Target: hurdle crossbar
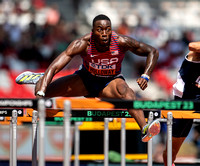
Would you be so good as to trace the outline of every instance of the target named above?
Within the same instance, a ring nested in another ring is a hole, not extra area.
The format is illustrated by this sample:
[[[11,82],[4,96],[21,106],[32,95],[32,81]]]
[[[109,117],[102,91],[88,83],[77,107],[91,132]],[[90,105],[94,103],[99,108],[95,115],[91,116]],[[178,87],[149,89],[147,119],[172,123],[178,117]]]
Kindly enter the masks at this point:
[[[109,99],[83,98],[60,98],[50,99],[46,98],[45,101],[45,107],[48,108],[52,108],[57,109],[64,108],[64,101],[68,99],[71,103],[71,108],[74,109],[79,109],[77,108],[84,109],[89,109],[87,108],[93,109],[98,108],[105,109],[111,109],[115,108],[122,109],[150,109],[171,110],[197,110],[200,106],[200,101],[196,100],[176,100],[158,101],[146,100],[148,101],[133,100]],[[3,108],[37,108],[38,99],[0,99],[0,107]]]

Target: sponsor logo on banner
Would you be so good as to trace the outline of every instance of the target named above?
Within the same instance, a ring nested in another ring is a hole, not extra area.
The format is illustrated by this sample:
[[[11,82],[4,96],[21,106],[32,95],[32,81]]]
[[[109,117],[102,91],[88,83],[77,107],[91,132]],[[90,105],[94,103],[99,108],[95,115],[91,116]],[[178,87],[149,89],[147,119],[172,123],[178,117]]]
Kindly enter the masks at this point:
[[[35,102],[34,104],[34,100],[30,99],[0,99],[0,107],[25,107],[29,108],[34,106]]]
[[[17,111],[17,116],[21,116],[22,118],[23,114],[23,109],[0,109],[0,116],[3,117],[11,117],[12,115],[12,111],[15,111],[13,110]]]
[[[0,99],[0,107],[16,107],[20,108],[18,107],[23,108],[36,108],[38,106],[37,103],[40,100],[34,99]],[[47,108],[51,108],[53,104],[51,99],[46,99],[45,101],[45,105]]]

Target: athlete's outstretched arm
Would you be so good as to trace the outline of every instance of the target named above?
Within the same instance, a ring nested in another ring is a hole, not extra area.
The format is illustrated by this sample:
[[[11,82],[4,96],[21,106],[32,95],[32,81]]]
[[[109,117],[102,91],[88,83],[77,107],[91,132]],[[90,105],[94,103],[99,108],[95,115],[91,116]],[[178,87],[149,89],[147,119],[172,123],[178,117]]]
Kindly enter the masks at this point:
[[[139,56],[145,56],[147,57],[146,62],[145,71],[144,69],[144,74],[150,77],[153,70],[154,69],[157,62],[158,56],[159,58],[159,54],[158,50],[151,46],[142,42],[140,42],[132,38],[125,36],[120,36],[119,39],[120,44],[121,42],[122,47],[124,47],[126,52],[128,50]],[[137,81],[138,84],[143,91],[147,86],[147,80],[143,78],[139,78]]]
[[[71,60],[74,56],[79,55],[85,52],[87,48],[89,36],[88,34],[78,39],[73,41],[68,47],[68,48],[59,55],[50,65],[45,72],[44,76],[39,80],[36,86],[35,90],[35,94],[38,98],[37,93],[39,91],[41,91],[45,93],[47,86],[49,85],[53,78],[55,74],[56,74],[64,68]]]

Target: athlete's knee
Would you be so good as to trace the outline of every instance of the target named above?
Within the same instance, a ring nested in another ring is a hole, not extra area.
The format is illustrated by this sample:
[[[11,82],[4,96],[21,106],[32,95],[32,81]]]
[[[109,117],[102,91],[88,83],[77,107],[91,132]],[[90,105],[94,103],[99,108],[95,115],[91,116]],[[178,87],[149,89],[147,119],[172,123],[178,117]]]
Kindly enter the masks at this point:
[[[130,99],[135,99],[135,95],[133,90],[132,89],[127,86],[129,85],[124,84],[120,84],[118,85],[117,86],[117,91],[120,97],[124,99],[129,99],[132,100]]]

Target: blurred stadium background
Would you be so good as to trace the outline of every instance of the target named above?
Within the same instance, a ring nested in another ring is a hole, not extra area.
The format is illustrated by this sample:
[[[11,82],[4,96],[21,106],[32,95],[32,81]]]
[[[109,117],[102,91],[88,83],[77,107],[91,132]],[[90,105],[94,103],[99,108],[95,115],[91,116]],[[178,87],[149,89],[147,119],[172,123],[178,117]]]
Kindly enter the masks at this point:
[[[172,99],[172,86],[176,79],[178,69],[184,57],[188,51],[188,43],[192,41],[196,41],[200,40],[200,20],[200,0],[0,0],[0,98],[34,98],[33,91],[33,86],[20,86],[15,84],[15,77],[21,72],[28,70],[38,72],[43,72],[57,55],[58,56],[69,44],[73,40],[80,36],[90,32],[92,19],[98,14],[102,13],[107,15],[111,18],[113,29],[119,33],[130,36],[138,40],[154,46],[159,50],[160,56],[156,68],[152,74],[148,89],[143,92],[140,91],[135,81],[143,72],[145,59],[128,52],[123,63],[123,67],[122,72],[127,80],[128,84],[135,90],[139,98],[154,100],[165,100]],[[183,156],[187,156],[187,160],[193,160],[197,161],[200,156],[200,139],[198,127],[191,131],[179,154],[181,162]],[[163,149],[164,139],[164,134],[160,134],[155,140],[156,147],[154,151],[154,162],[162,162],[161,153]],[[81,63],[81,59],[77,56],[58,76],[74,73]],[[0,148],[0,159],[4,159],[9,153],[6,149],[7,145],[6,142],[8,135],[4,134],[4,130],[0,130],[1,134]],[[25,151],[30,148],[26,143],[32,139],[27,136],[26,142],[21,145],[19,155],[32,154]],[[50,156],[53,157],[60,153],[53,145],[49,145],[49,149],[53,149]],[[163,133],[167,132],[164,124],[163,126]]]

